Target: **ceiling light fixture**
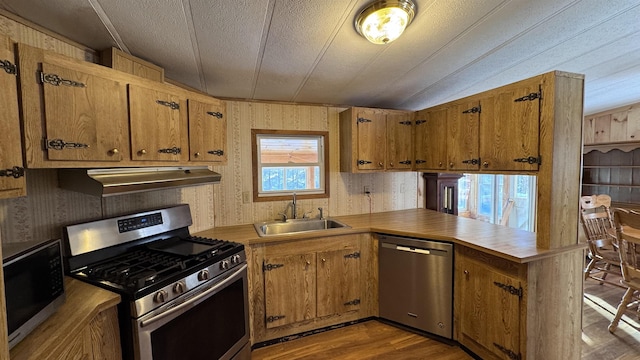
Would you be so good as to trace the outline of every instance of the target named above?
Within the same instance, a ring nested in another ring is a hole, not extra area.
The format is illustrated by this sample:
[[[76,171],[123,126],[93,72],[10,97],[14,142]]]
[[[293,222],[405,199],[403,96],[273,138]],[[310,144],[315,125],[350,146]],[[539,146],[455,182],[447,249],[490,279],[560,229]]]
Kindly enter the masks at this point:
[[[355,27],[359,34],[360,34],[374,44],[387,44],[397,39],[411,22],[416,12],[416,7],[412,0],[378,0],[365,7],[355,19]]]

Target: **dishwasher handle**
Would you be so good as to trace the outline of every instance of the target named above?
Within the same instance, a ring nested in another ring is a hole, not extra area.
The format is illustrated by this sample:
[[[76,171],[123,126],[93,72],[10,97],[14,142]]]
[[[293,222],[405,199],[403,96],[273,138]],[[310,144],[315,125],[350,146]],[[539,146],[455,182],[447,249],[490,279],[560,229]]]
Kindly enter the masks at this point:
[[[442,256],[447,254],[447,251],[441,250],[440,249],[422,248],[414,246],[402,245],[384,242],[382,242],[381,245],[382,248],[388,248],[386,249],[401,251],[426,255],[433,255]]]
[[[395,249],[397,250],[409,252],[422,254],[429,255],[431,254],[431,251],[427,249],[424,249],[412,247],[403,246],[399,245],[395,245]]]

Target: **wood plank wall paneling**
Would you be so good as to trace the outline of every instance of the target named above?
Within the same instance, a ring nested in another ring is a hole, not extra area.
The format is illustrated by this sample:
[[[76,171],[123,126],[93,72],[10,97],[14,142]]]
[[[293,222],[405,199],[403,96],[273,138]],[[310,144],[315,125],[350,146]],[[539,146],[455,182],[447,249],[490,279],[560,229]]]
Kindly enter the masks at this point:
[[[405,209],[419,207],[423,201],[419,173],[409,172],[363,174],[339,173],[339,112],[345,109],[337,107],[279,104],[262,102],[227,101],[229,161],[227,165],[212,167],[223,176],[220,184],[198,186],[111,197],[103,199],[57,188],[57,173],[55,169],[27,169],[27,197],[0,200],[0,240],[4,242],[41,241],[62,236],[62,227],[71,224],[182,203],[190,204],[193,220],[190,232],[196,232],[219,226],[246,224],[275,218],[288,205],[286,201],[251,203],[243,203],[243,192],[252,192],[250,133],[251,128],[315,130],[329,131],[330,155],[330,198],[299,201],[299,214],[313,209],[313,216],[318,215],[317,207],[324,207],[326,216],[333,216]],[[14,41],[56,52],[75,59],[98,63],[98,53],[41,29],[36,25],[23,21],[4,11],[0,11],[0,33],[7,35]],[[363,185],[370,186],[372,193],[370,199],[363,194]]]
[[[252,192],[251,154],[251,143],[250,132],[252,128],[261,129],[313,130],[329,131],[330,161],[330,199],[298,200],[298,214],[302,215],[306,211],[313,211],[312,216],[318,215],[317,207],[323,207],[326,216],[346,215],[414,208],[418,206],[419,173],[407,172],[361,174],[339,173],[339,113],[345,108],[305,105],[291,105],[259,102],[227,101],[228,133],[228,147],[230,155],[226,166],[213,167],[215,171],[222,173],[222,180],[219,186],[214,188],[214,199],[216,215],[215,226],[223,226],[264,221],[278,218],[277,214],[285,209],[289,201],[278,201],[243,204],[242,192]],[[370,200],[363,193],[363,185],[370,185],[372,193]]]

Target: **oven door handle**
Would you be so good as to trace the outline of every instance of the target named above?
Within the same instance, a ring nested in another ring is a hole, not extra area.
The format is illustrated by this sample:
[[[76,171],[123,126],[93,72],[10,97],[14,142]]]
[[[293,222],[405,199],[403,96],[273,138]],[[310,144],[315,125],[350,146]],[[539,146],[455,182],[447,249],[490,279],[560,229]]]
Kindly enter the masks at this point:
[[[140,327],[148,326],[160,320],[184,309],[190,307],[203,298],[225,286],[230,282],[235,281],[240,274],[247,269],[247,264],[243,264],[243,265],[226,278],[210,288],[174,307],[157,315],[146,320],[141,321]]]

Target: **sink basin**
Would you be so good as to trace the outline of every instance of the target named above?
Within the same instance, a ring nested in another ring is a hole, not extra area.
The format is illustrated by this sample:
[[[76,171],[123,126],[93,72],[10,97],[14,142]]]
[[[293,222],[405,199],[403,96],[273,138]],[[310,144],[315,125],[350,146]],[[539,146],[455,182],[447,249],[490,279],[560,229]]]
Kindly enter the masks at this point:
[[[260,237],[304,232],[310,231],[325,230],[343,228],[351,228],[347,225],[334,219],[327,218],[325,219],[289,219],[285,222],[281,221],[271,221],[254,224],[256,231]]]

